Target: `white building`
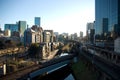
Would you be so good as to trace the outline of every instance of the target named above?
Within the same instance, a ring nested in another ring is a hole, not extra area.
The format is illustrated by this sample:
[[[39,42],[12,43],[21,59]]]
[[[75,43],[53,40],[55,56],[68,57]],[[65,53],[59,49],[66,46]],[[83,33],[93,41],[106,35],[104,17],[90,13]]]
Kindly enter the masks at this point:
[[[53,30],[44,30],[43,35],[43,42],[53,42],[54,34],[53,35]]]
[[[8,29],[6,29],[4,34],[6,37],[10,37],[11,35],[11,31]]]
[[[43,42],[44,43],[40,43],[40,55],[39,55],[41,59],[47,59],[47,56],[48,58],[50,51],[51,53],[51,43]]]
[[[50,32],[48,32],[44,31],[43,37],[44,35],[43,41],[46,42],[50,42],[50,38],[51,36]]]

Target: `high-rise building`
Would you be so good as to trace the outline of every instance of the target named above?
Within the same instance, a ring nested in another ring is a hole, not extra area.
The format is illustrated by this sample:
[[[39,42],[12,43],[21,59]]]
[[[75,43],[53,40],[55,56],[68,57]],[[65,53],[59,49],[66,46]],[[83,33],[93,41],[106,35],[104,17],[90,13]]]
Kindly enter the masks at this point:
[[[40,17],[35,17],[35,25],[40,26],[41,26],[41,22],[40,24],[41,20]]]
[[[95,33],[94,27],[94,23],[87,23],[87,31],[86,32],[88,43],[93,43],[94,41],[94,31]]]
[[[83,37],[83,33],[84,32],[80,31],[80,39],[84,38]]]
[[[114,37],[115,35],[120,36],[120,0],[95,0],[95,34],[100,36],[103,35],[105,36],[106,34],[110,37]]]
[[[26,25],[26,21],[20,21],[18,22],[19,30],[20,34],[23,36],[24,36],[24,32],[26,28],[27,24]]]
[[[78,37],[77,33],[72,34],[74,35],[74,40],[77,40],[78,38]]]
[[[26,26],[26,21],[19,21],[18,23],[14,24],[5,24],[4,29],[5,30],[9,29],[11,32],[11,34],[12,36],[14,32],[18,32],[23,36],[24,35],[24,31],[25,31],[27,24]]]
[[[5,32],[6,30],[10,30],[11,33],[10,33],[12,37],[13,33],[14,32],[18,32],[19,30],[18,24],[5,24],[4,27]]]
[[[11,32],[15,31],[18,31],[18,24],[5,24],[4,29],[4,30],[8,30],[8,28]]]
[[[87,23],[87,24],[86,28],[87,26],[86,32],[87,37],[90,33],[90,30],[93,29],[94,29],[94,23],[90,22],[92,23]]]
[[[24,31],[24,44],[25,46],[29,46],[33,43],[35,43],[35,31],[29,28],[28,29]]]
[[[102,27],[103,35],[106,35],[108,32],[108,18],[103,18],[102,23]]]
[[[91,23],[87,23],[87,30],[94,29],[94,23],[90,22]]]

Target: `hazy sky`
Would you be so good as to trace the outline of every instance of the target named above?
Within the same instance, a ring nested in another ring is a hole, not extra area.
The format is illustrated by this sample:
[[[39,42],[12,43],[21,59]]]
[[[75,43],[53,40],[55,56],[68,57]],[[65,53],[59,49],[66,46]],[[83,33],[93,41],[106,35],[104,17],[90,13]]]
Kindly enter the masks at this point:
[[[27,23],[29,26],[30,28],[34,23],[34,17],[41,17],[41,25],[43,28],[44,29],[53,29],[55,33],[56,32],[63,33],[61,32],[76,33],[74,32],[80,33],[78,32],[83,31],[85,35],[86,30],[86,26],[87,22],[93,22],[94,20],[95,13],[94,8],[94,0],[0,0],[0,24],[3,30],[4,28],[4,24],[9,23],[15,23],[20,20],[27,21]]]

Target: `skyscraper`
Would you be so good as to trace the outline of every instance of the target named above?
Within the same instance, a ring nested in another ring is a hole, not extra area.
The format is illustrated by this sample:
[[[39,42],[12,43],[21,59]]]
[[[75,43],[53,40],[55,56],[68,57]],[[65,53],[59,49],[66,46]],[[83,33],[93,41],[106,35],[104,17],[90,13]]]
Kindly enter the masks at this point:
[[[103,35],[110,34],[107,36],[113,37],[115,35],[120,36],[120,0],[95,0],[95,34],[100,36]]]
[[[88,42],[93,44],[94,40],[94,30],[95,32],[94,28],[94,24],[95,22],[91,23],[87,23],[87,32],[86,30],[87,38]]]
[[[19,31],[22,36],[24,36],[24,32],[26,28],[26,25],[27,27],[26,21],[19,21],[18,23]]]
[[[41,26],[40,21],[41,23],[40,17],[35,17],[35,25],[39,26],[40,27]]]
[[[90,33],[90,30],[93,29],[94,29],[94,23],[87,23],[87,24],[86,28],[87,26],[86,33],[87,37]]]
[[[4,26],[4,30],[10,29],[8,30],[12,31],[10,32],[19,31],[18,28],[18,24],[5,24]]]
[[[83,33],[84,32],[80,31],[80,38],[83,38]]]
[[[24,32],[26,28],[27,24],[26,26],[26,21],[18,21],[20,22],[16,22],[16,24],[5,24],[4,27],[5,30],[9,29],[11,32],[11,36],[14,36],[14,32],[18,32],[20,37],[20,35],[24,36]]]

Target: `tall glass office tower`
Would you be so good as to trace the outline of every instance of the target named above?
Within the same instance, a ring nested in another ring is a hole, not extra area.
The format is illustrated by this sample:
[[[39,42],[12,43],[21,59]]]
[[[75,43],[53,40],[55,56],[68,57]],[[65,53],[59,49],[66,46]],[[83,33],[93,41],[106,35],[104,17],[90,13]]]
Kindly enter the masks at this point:
[[[41,26],[40,21],[40,17],[35,17],[35,25],[40,26]]]
[[[95,34],[97,35],[101,35],[99,36],[109,34],[110,37],[113,37],[115,35],[120,36],[120,0],[95,0]]]
[[[24,36],[24,32],[26,28],[26,25],[27,27],[26,21],[19,21],[18,23],[19,31],[22,36]]]

